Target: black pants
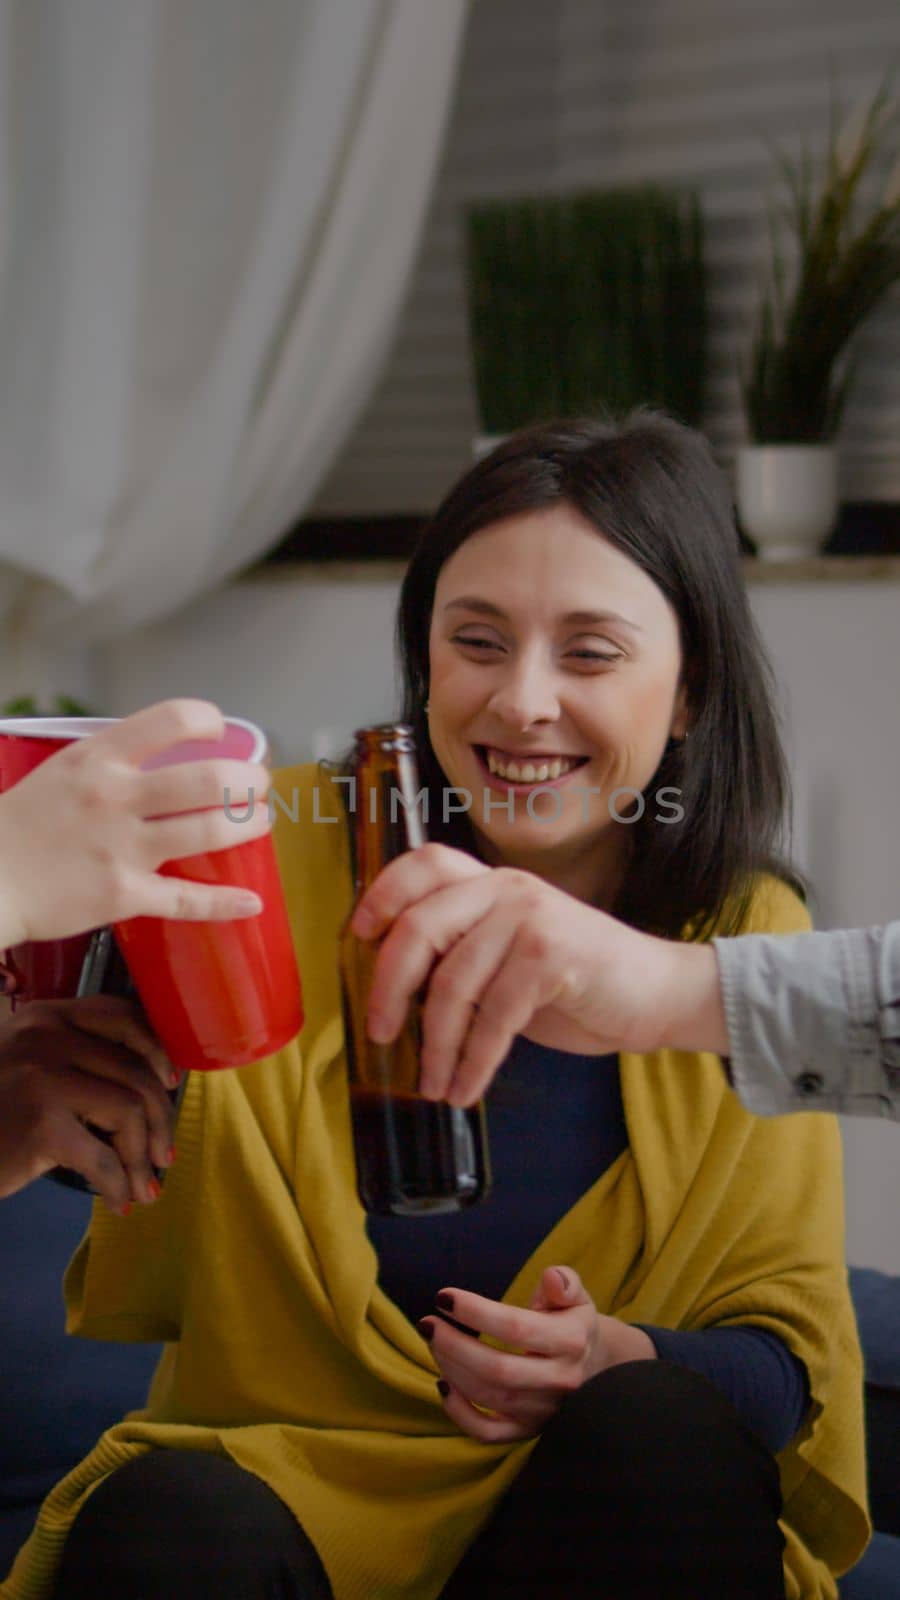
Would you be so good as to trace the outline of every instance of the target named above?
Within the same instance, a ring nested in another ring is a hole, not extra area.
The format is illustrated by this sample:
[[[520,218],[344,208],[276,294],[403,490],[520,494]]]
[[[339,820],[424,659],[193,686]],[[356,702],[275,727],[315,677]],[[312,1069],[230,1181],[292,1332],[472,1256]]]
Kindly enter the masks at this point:
[[[775,1461],[709,1381],[663,1361],[626,1364],[605,1372],[568,1398],[546,1429],[525,1467],[462,1560],[443,1592],[443,1600],[560,1600],[784,1600],[779,1484]],[[88,1499],[68,1537],[53,1600],[96,1600],[101,1593],[125,1600],[330,1600],[330,1587],[315,1550],[290,1512],[260,1480],[223,1458],[196,1453],[153,1451],[112,1474]]]

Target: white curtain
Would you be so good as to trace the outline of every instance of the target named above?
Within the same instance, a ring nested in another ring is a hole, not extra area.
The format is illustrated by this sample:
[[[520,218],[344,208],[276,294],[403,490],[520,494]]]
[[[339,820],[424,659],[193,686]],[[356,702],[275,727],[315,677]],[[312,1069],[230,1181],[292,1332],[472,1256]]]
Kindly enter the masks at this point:
[[[449,104],[467,0],[0,0],[0,611],[8,638],[99,640],[163,615],[255,558],[307,507],[372,391],[395,326],[423,221]]]

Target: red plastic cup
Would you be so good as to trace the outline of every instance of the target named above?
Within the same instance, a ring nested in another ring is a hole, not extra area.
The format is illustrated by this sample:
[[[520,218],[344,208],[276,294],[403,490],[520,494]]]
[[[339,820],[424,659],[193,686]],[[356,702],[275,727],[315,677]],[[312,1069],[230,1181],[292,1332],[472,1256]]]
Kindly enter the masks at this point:
[[[303,1021],[299,980],[288,918],[271,836],[165,863],[159,870],[167,876],[218,885],[238,885],[259,894],[265,909],[256,917],[228,922],[183,922],[149,916],[116,923],[114,932],[147,1016],[174,1065],[186,1070],[208,1070],[251,1063],[279,1049],[297,1034]],[[6,953],[6,988],[21,1000],[74,997],[91,934],[74,938],[21,945]],[[97,731],[117,719],[63,718],[0,720],[0,794],[67,743]],[[265,759],[265,737],[256,726],[241,719],[228,718],[222,740],[182,741],[144,763],[146,769],[217,756],[256,762]]]
[[[18,1003],[38,999],[70,998],[75,996],[83,963],[91,938],[90,932],[68,938],[24,943],[6,951],[2,966],[3,990]],[[16,718],[0,721],[0,794],[5,793],[44,761],[78,736],[85,736],[108,725],[111,719],[39,718]]]

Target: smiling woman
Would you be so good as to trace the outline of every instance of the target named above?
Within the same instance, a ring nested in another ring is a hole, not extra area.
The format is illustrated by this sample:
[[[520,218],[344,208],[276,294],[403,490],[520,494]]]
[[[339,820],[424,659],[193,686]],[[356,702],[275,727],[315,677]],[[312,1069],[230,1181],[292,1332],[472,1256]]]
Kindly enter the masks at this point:
[[[789,785],[771,704],[769,671],[742,584],[730,494],[703,438],[663,417],[640,413],[622,428],[575,420],[516,433],[459,481],[424,532],[404,579],[398,627],[405,686],[404,717],[416,730],[421,770],[435,793],[448,783],[474,791],[467,813],[452,812],[434,836],[532,870],[647,930],[678,937],[689,921],[696,929],[738,928],[750,904],[754,874],[775,863]],[[551,782],[562,802],[539,805],[528,786]],[[549,764],[563,757],[578,764],[553,779]]]
[[[762,659],[743,593],[729,496],[703,440],[666,419],[643,415],[622,428],[566,421],[514,435],[454,488],[423,535],[404,584],[399,628],[407,698],[435,838],[387,865],[354,912],[353,934],[377,941],[367,1029],[379,1041],[397,1034],[412,995],[424,995],[418,1093],[462,1106],[487,1096],[494,1186],[482,1204],[447,1217],[365,1217],[356,1198],[336,954],[350,901],[345,841],[338,795],[315,768],[282,773],[278,791],[297,800],[275,829],[304,986],[306,1021],[298,1042],[242,1074],[191,1074],[180,1112],[177,1161],[158,1205],[130,1218],[96,1216],[67,1278],[70,1328],[82,1334],[168,1341],[146,1409],[122,1421],[54,1492],[3,1593],[6,1600],[95,1600],[98,1572],[117,1600],[266,1600],[463,1600],[480,1593],[529,1600],[698,1600],[835,1600],[834,1574],[853,1564],[867,1538],[859,1355],[843,1257],[839,1135],[830,1117],[754,1121],[730,1091],[719,1058],[680,1052],[608,1055],[584,1000],[603,950],[603,906],[641,927],[688,939],[720,931],[792,932],[808,920],[797,895],[767,868],[780,824],[785,778]],[[681,817],[664,816],[664,795],[677,795]]]

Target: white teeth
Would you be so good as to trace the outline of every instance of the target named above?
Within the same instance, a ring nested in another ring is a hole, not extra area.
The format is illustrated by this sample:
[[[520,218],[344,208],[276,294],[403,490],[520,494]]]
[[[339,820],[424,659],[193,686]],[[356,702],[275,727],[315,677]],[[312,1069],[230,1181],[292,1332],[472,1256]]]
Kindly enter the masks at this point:
[[[520,764],[514,760],[502,760],[489,749],[486,755],[489,771],[509,781],[520,781],[528,783],[552,781],[569,772],[576,763],[567,758],[561,757],[535,764],[529,761]]]

